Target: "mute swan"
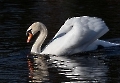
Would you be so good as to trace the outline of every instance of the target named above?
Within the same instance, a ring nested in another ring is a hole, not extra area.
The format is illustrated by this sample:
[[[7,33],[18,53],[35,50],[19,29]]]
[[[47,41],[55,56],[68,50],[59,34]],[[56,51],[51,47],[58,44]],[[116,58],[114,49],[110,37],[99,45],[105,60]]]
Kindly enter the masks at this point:
[[[31,53],[42,54],[62,55],[72,55],[72,54],[81,52],[86,51],[96,50],[98,45],[102,45],[104,47],[115,46],[120,44],[118,44],[112,43],[100,40],[97,39],[99,38],[103,35],[109,30],[105,23],[99,18],[95,17],[83,16],[81,17],[74,17],[66,20],[66,22],[64,24],[56,34],[53,38],[48,45],[46,45],[44,49],[41,52],[41,45],[42,45],[44,41],[47,36],[47,30],[46,26],[42,23],[40,22],[36,22],[31,25],[27,30],[27,34],[29,35],[27,41],[28,44],[35,33],[36,34],[39,30],[40,32],[40,33],[38,37],[32,47],[31,52]]]

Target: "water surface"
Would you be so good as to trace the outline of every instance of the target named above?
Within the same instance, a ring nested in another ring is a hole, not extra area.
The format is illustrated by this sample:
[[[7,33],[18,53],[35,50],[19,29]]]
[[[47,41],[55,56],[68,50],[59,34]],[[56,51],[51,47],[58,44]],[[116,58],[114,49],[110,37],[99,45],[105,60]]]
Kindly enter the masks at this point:
[[[119,24],[120,14],[120,4],[119,6],[120,1],[116,0],[117,1],[105,0],[94,0],[90,1],[76,0],[68,0],[70,1],[64,0],[25,0],[27,1],[22,0],[18,1],[14,0],[0,0],[0,34],[1,32],[0,39],[0,83],[25,83],[33,81],[37,79],[39,81],[40,79],[46,83],[70,83],[70,81],[74,83],[80,82],[81,83],[119,83],[120,73],[119,74],[120,68],[120,64],[119,66],[120,58],[120,51],[119,53],[120,48],[119,46],[115,47],[106,48],[90,52],[88,52],[77,54],[70,56],[52,57],[52,60],[47,59],[43,60],[41,59],[37,60],[42,62],[38,62],[37,66],[40,69],[36,68],[35,64],[33,60],[33,56],[29,54],[32,44],[33,41],[29,44],[26,43],[26,29],[34,22],[39,21],[43,23],[47,26],[48,30],[49,31],[48,36],[43,46],[44,47],[50,40],[59,29],[60,27],[65,21],[68,18],[76,16],[90,16],[102,18],[110,29],[110,31],[102,37],[99,39],[107,40],[116,43],[120,43],[120,36],[119,38],[120,31],[120,27],[119,29],[120,23]],[[28,76],[33,76],[37,78],[35,79]],[[38,70],[37,72],[31,72],[34,70]],[[43,67],[39,65],[43,63]]]

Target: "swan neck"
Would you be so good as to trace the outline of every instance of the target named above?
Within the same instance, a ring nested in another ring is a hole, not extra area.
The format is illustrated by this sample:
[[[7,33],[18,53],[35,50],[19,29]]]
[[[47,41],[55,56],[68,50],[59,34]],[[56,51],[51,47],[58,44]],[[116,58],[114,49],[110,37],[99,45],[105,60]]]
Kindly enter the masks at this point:
[[[40,54],[41,52],[41,47],[43,43],[47,36],[47,29],[44,24],[41,24],[40,31],[39,29],[40,33],[38,37],[32,47],[31,52],[31,53]]]

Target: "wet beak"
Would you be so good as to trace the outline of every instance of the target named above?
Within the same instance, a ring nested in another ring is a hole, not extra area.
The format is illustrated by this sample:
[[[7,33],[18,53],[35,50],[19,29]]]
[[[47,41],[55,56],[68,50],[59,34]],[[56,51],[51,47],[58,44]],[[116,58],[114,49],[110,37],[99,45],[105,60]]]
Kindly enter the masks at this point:
[[[33,34],[29,32],[28,31],[28,36],[27,43],[29,43],[33,36]]]

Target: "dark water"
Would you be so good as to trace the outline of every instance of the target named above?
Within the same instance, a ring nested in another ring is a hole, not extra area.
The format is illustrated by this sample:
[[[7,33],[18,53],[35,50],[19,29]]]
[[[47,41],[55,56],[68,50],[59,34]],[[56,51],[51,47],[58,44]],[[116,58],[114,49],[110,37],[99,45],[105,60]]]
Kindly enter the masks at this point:
[[[34,60],[32,55],[29,54],[32,43],[28,44],[26,42],[26,29],[34,22],[39,21],[43,23],[47,26],[49,33],[44,45],[51,39],[58,30],[63,23],[68,18],[76,16],[93,16],[98,17],[103,19],[108,26],[110,30],[107,34],[100,38],[106,40],[116,43],[120,43],[120,30],[119,25],[120,27],[120,20],[119,22],[120,16],[120,1],[118,0],[89,0],[91,1],[85,0],[31,0],[0,0],[0,83],[26,83],[34,81],[39,81],[40,83],[40,79],[45,82],[42,83],[119,83],[120,79],[120,51],[120,47],[112,47],[94,51],[90,52],[82,53],[71,56],[51,57],[51,59],[50,60],[40,56],[36,61],[36,59]]]

